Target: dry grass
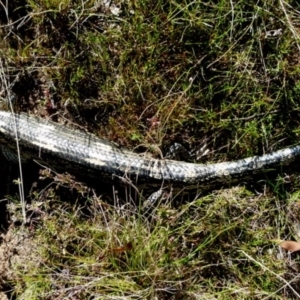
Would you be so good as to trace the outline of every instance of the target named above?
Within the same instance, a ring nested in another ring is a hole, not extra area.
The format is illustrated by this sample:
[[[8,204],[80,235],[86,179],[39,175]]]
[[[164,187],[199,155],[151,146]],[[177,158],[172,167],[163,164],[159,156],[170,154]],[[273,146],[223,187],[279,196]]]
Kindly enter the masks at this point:
[[[32,250],[35,260],[29,259],[21,264],[13,263],[11,281],[18,299],[96,299],[204,299],[280,299],[284,296],[288,299],[297,299],[299,291],[298,284],[299,260],[297,255],[290,256],[273,243],[273,239],[299,238],[295,227],[298,223],[299,207],[298,195],[289,195],[283,200],[271,194],[259,195],[249,192],[243,186],[217,192],[201,197],[176,209],[169,204],[160,205],[151,216],[141,215],[137,207],[128,205],[121,207],[111,206],[95,196],[87,200],[84,206],[65,203],[53,197],[53,190],[46,191],[44,202],[34,202],[27,210],[36,212],[30,218],[31,225],[27,230],[27,235],[31,236],[34,244]],[[17,202],[11,209],[12,215],[18,216]]]

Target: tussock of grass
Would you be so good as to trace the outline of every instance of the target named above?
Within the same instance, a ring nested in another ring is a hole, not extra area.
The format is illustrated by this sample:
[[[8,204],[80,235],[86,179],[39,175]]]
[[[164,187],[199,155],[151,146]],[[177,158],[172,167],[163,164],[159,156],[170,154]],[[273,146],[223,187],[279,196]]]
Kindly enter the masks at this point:
[[[32,264],[28,263],[14,266],[16,285],[15,292],[19,299],[61,299],[73,296],[82,299],[119,299],[123,298],[130,299],[197,299],[209,296],[218,299],[280,299],[281,295],[294,296],[287,282],[291,280],[288,268],[299,269],[297,260],[291,261],[286,254],[280,255],[280,249],[271,241],[275,237],[282,238],[285,230],[291,233],[289,226],[295,221],[294,216],[299,214],[299,201],[291,196],[285,202],[276,197],[267,195],[259,197],[241,187],[213,193],[195,200],[176,209],[168,204],[157,207],[156,213],[147,217],[139,214],[137,208],[128,206],[121,208],[110,206],[96,197],[89,200],[86,207],[82,207],[48,200],[39,205],[39,221],[31,226],[30,232],[35,246],[32,250],[39,261]],[[290,286],[297,290],[298,280],[294,279]]]

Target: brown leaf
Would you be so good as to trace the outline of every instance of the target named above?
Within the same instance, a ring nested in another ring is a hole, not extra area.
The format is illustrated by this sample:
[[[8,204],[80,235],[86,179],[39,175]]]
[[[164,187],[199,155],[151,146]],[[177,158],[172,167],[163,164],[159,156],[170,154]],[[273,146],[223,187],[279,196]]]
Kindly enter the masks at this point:
[[[291,252],[295,252],[300,250],[300,243],[295,241],[283,241],[281,242],[280,242],[279,246],[284,249]]]
[[[126,251],[132,250],[133,247],[132,242],[130,242],[128,243],[122,247],[119,248],[115,248],[111,249],[112,252],[117,253],[122,253]]]

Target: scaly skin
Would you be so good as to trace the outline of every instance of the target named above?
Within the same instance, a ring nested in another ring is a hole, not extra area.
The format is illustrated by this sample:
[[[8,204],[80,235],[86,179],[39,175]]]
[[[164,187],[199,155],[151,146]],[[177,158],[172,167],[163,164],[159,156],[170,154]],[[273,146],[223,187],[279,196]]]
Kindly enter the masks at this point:
[[[134,182],[141,182],[159,185],[166,183],[187,188],[194,188],[203,185],[211,185],[218,183],[239,181],[253,174],[263,173],[292,161],[300,156],[300,145],[260,156],[249,157],[235,161],[209,164],[196,164],[178,161],[154,159],[119,148],[112,144],[93,135],[68,128],[62,125],[26,114],[14,114],[0,110],[0,143],[10,149],[16,150],[16,132],[22,158],[44,161],[51,166],[60,167],[69,172],[78,172],[95,174],[100,180],[115,177],[119,177],[134,179]]]

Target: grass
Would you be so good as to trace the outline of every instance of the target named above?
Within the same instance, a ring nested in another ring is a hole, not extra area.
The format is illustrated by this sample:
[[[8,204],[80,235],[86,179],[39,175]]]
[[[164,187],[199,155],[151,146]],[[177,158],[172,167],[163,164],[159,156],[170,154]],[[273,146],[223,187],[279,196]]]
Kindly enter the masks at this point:
[[[15,111],[26,111],[42,117],[48,116],[69,126],[82,128],[134,151],[149,152],[156,157],[164,157],[175,142],[181,143],[187,150],[195,152],[204,146],[209,150],[205,156],[197,158],[197,162],[213,162],[231,160],[268,152],[296,144],[299,140],[299,49],[299,5],[297,1],[261,1],[250,3],[246,1],[164,1],[160,0],[114,1],[108,6],[98,1],[17,0],[2,4],[0,10],[1,105],[5,110],[10,97]],[[287,255],[272,241],[276,239],[299,240],[296,229],[299,217],[299,183],[296,174],[279,174],[278,178],[252,186],[240,186],[199,195],[189,202],[175,206],[170,199],[164,201],[148,215],[142,213],[136,198],[134,203],[120,193],[130,205],[110,205],[118,196],[106,203],[108,196],[91,192],[92,186],[83,186],[69,178],[52,177],[44,184],[40,182],[26,193],[27,206],[21,205],[14,195],[8,196],[11,228],[28,236],[32,256],[19,263],[12,263],[13,275],[0,279],[3,289],[9,285],[12,299],[176,299],[297,299],[300,293],[298,286],[299,260],[297,254]],[[18,226],[25,215],[30,226]]]
[[[15,292],[20,299],[47,299],[68,299],[72,296],[81,299],[104,299],[108,297],[115,299],[197,299],[281,299],[283,294],[288,298],[297,295],[297,276],[293,278],[287,268],[298,268],[298,258],[291,259],[285,254],[280,254],[280,249],[271,239],[283,237],[283,231],[293,236],[294,230],[288,227],[296,220],[299,213],[299,198],[291,196],[283,201],[269,195],[258,197],[241,186],[202,197],[182,206],[180,210],[176,209],[169,204],[161,205],[151,217],[140,214],[135,208],[128,205],[122,209],[118,209],[105,203],[99,198],[88,199],[84,207],[67,203],[52,199],[39,204],[39,212],[32,221],[29,231],[34,240],[33,259],[24,264],[14,266],[15,278]]]

